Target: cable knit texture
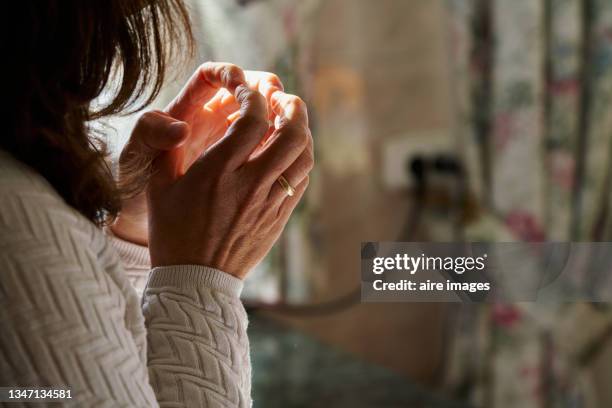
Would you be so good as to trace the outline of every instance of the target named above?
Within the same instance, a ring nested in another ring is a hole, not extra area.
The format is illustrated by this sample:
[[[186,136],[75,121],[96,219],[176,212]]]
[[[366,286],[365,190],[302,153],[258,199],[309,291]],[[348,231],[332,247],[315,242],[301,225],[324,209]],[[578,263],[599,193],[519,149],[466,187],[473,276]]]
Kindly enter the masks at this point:
[[[251,405],[249,345],[246,333],[247,317],[239,298],[242,281],[215,269],[194,265],[172,266],[150,269],[147,249],[107,235],[66,204],[43,178],[0,150],[0,386],[54,386],[71,388],[73,398],[63,405],[79,407],[247,407]]]

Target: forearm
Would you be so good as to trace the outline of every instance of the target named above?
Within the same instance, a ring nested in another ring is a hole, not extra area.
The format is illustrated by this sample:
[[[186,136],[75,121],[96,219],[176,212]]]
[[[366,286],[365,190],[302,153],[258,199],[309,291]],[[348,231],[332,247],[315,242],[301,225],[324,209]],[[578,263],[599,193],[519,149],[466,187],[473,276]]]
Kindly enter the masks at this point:
[[[239,296],[242,286],[242,281],[220,271],[202,266],[187,265],[156,268],[152,271],[143,296],[143,308],[147,329],[148,364],[150,380],[160,403],[180,403],[195,407],[208,406],[212,400],[224,407],[249,407],[251,403],[250,395],[251,373],[247,332],[247,317]]]
[[[142,302],[147,325],[148,363],[151,382],[160,401],[181,401],[191,406],[206,406],[202,398],[222,401],[222,406],[241,407],[250,406],[250,388],[251,374],[247,333],[247,317],[239,298],[242,287],[242,281],[223,272],[201,266],[177,266],[157,268],[150,272],[150,259],[148,255],[148,248],[125,241],[107,231],[122,261],[123,266],[132,284],[143,297]]]

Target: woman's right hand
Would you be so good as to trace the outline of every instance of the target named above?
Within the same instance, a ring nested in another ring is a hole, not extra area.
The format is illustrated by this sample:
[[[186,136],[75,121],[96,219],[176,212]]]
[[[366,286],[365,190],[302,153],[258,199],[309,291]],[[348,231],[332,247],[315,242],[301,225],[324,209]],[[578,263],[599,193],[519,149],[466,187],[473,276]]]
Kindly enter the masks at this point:
[[[170,113],[176,120],[184,120],[217,94],[219,84],[232,92],[240,106],[239,115],[221,138],[215,142],[185,171],[180,149],[161,153],[154,163],[154,172],[147,188],[149,215],[149,247],[153,266],[184,264],[197,264],[216,268],[242,279],[268,252],[280,234],[308,184],[308,174],[313,165],[313,148],[305,104],[297,97],[278,91],[266,97],[256,90],[252,90],[236,76],[228,76],[224,70],[217,70],[218,77],[204,82],[199,75],[194,76],[174,102]],[[295,194],[289,197],[277,180],[282,174],[295,189]],[[276,115],[276,129],[269,135],[269,118]]]

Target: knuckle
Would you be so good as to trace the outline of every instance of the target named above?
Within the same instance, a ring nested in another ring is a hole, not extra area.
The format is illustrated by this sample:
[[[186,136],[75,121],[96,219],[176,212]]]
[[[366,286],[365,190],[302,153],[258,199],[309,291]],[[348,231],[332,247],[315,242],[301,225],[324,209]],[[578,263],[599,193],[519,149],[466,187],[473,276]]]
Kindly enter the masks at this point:
[[[234,64],[229,63],[224,66],[221,76],[223,77],[221,78],[223,83],[228,84],[233,80],[240,77],[241,76],[243,72],[241,68]]]
[[[203,62],[199,67],[199,69],[202,73],[203,72],[207,71],[214,67],[215,63],[216,62],[210,61],[205,61],[207,62]]]
[[[307,139],[307,147],[309,147],[312,152],[314,145],[314,139],[311,132],[309,127],[305,127],[305,131]]]
[[[210,61],[206,61],[200,65],[199,66],[196,72],[197,77],[200,79],[208,81],[208,73],[213,69],[214,65],[214,63]]]
[[[289,103],[296,107],[301,108],[305,107],[305,103],[300,97],[295,95],[291,95],[289,99]]]
[[[299,125],[292,123],[290,123],[285,126],[283,131],[283,135],[277,139],[280,143],[285,144],[288,150],[303,150],[307,146],[309,138],[308,134],[305,128]]]
[[[257,91],[256,91],[246,88],[245,92],[244,93],[243,99],[247,104],[252,105],[263,105],[265,102],[264,96]]]
[[[262,114],[267,111],[265,98],[262,94],[257,91],[252,90],[247,87],[241,87],[238,92],[237,97],[238,101],[241,106],[241,111],[245,114],[250,111],[257,112],[262,112]]]
[[[229,73],[229,74],[242,72],[241,68],[237,65],[232,63],[224,63],[224,67],[226,72]]]
[[[310,139],[309,134],[307,128],[300,125],[291,125],[292,133],[292,139],[296,147],[305,148],[308,144]]]
[[[306,166],[306,172],[309,173],[314,167],[315,162],[314,159],[313,154],[309,152],[307,155],[306,159],[306,163],[305,168]]]
[[[287,98],[286,102],[287,106],[291,107],[297,111],[306,112],[306,103],[299,96],[293,95],[288,95]]]
[[[304,126],[308,127],[308,111],[306,103],[299,96],[287,94],[282,101],[279,102],[285,111],[288,112],[288,116],[291,121],[299,122],[303,123]]]
[[[268,72],[267,74],[268,80],[269,82],[274,84],[277,85],[282,85],[282,82],[280,78],[277,74]]]

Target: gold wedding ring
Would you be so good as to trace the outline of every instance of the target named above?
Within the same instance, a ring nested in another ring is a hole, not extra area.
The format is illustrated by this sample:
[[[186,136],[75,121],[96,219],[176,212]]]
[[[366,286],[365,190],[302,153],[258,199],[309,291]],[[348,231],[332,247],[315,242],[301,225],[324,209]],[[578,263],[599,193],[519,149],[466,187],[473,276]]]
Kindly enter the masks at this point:
[[[288,196],[293,196],[295,193],[295,189],[290,184],[285,177],[281,175],[277,180],[280,185],[285,191]]]

